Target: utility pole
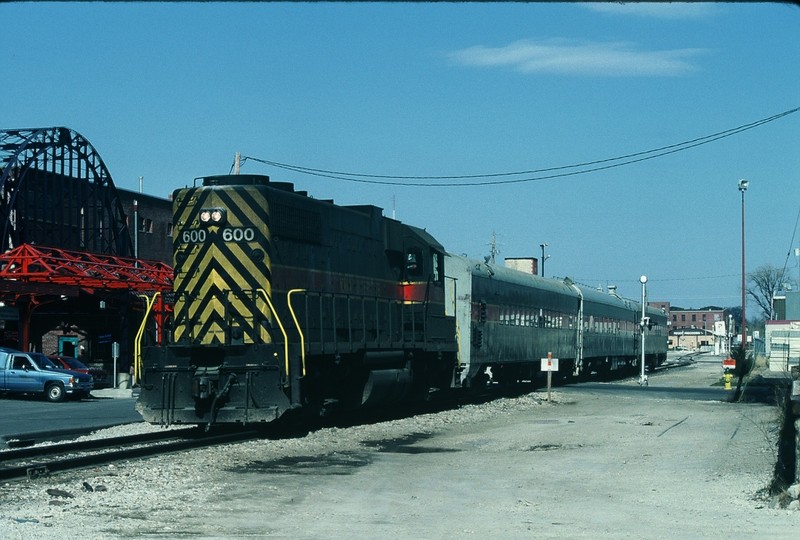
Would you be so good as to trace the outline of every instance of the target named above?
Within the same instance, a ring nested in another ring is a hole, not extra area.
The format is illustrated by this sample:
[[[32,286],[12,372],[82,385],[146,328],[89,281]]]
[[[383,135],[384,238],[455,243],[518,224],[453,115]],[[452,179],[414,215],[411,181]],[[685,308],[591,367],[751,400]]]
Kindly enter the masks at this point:
[[[641,374],[639,384],[643,386],[648,384],[645,372],[645,364],[646,360],[645,349],[645,331],[647,327],[646,310],[646,288],[647,276],[643,274],[640,278],[640,282],[642,286],[642,311],[640,324],[641,334]]]
[[[798,259],[798,290],[800,290],[800,247],[796,247],[794,251],[795,251],[795,255]]]
[[[545,256],[545,248],[549,246],[549,244],[545,243],[541,243],[540,246],[542,254],[541,261],[541,270],[540,274],[543,278],[545,275],[545,261],[550,257],[549,255]]]
[[[133,201],[134,219],[134,251],[135,267],[139,268],[138,267],[139,249],[138,241],[139,233],[139,221],[138,200],[134,199]]]
[[[741,256],[742,270],[741,281],[742,309],[742,351],[746,351],[747,344],[746,339],[746,308],[745,253],[745,192],[748,187],[748,181],[744,179],[740,179],[738,183],[738,188],[741,193],[741,235],[742,245]],[[742,360],[744,362],[744,354]]]

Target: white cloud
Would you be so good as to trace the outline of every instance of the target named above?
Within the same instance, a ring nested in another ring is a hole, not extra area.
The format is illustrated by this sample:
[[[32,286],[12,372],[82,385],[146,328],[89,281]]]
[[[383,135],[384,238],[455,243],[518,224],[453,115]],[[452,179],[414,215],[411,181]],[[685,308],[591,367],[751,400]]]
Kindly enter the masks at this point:
[[[655,51],[637,50],[631,43],[617,42],[580,42],[564,40],[523,40],[501,47],[476,46],[451,53],[450,58],[463,65],[476,66],[506,66],[523,73],[546,73],[599,76],[680,76],[699,69],[689,60],[705,51],[701,49],[679,49]]]
[[[592,11],[611,14],[628,15],[666,19],[686,19],[703,17],[713,14],[718,8],[712,3],[691,3],[669,2],[658,3],[638,2],[625,3],[607,2],[593,2],[580,4]]]

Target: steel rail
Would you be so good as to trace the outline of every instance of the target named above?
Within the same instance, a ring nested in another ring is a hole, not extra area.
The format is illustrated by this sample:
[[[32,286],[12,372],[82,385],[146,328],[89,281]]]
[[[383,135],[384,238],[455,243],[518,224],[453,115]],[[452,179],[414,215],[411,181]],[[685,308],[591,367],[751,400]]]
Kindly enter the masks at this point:
[[[44,459],[33,462],[7,466],[0,469],[0,480],[11,480],[25,478],[30,480],[56,473],[125,460],[158,456],[164,454],[250,440],[259,437],[260,433],[256,431],[242,431],[208,436],[182,437],[171,433],[171,438],[180,438],[166,443],[164,438],[153,437],[148,441],[139,436],[125,437],[115,437],[102,442],[86,441],[72,444],[72,450],[64,448],[70,444],[61,444],[42,447],[44,449],[58,448],[49,452],[42,452],[37,456]],[[59,455],[69,452],[81,452],[75,448],[84,443],[94,443],[84,446],[83,451],[114,446],[133,445],[128,448],[118,448],[102,452],[89,452],[78,456],[49,459],[48,456]],[[4,452],[3,454],[33,450],[28,448]],[[10,459],[4,456],[4,461],[23,461],[25,457]]]
[[[178,438],[184,438],[191,432],[195,432],[195,427],[182,430],[159,431],[141,434],[65,442],[55,444],[39,445],[0,451],[0,462],[34,458],[104,448],[157,441],[163,441]]]

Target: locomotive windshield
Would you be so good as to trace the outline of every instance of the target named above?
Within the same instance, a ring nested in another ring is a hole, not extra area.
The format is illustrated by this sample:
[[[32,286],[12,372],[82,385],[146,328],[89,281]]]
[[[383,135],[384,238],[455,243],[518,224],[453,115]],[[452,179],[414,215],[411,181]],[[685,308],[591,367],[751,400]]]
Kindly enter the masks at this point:
[[[426,257],[423,256],[422,249],[415,247],[407,249],[405,267],[407,279],[418,278],[422,278],[426,280],[430,277],[431,281],[436,282],[442,281],[443,272],[441,271],[444,261],[443,254],[435,249],[431,249],[427,260],[431,262],[429,269],[426,264]]]
[[[423,269],[421,251],[419,248],[412,248],[408,250],[406,257],[406,273],[410,276],[419,276],[423,274]]]

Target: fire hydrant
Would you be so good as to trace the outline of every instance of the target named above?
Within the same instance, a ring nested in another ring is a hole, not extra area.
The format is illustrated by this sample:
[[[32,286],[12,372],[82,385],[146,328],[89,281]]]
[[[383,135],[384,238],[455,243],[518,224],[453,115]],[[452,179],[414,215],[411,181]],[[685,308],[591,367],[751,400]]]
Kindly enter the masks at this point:
[[[732,388],[731,382],[732,380],[732,375],[730,372],[726,372],[724,375],[725,384],[724,387],[725,390],[731,390]]]

